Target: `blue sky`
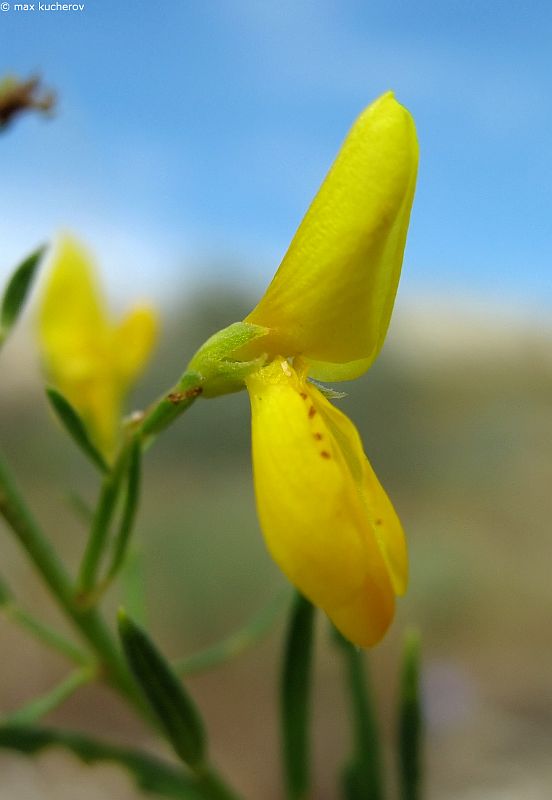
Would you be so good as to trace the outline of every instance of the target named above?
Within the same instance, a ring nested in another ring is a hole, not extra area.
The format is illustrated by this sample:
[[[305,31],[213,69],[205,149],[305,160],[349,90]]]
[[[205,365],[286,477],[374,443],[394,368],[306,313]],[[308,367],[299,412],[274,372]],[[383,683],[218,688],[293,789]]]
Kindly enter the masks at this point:
[[[366,2],[318,0],[209,0],[86,0],[84,12],[0,12],[0,69],[25,75],[38,70],[61,96],[56,119],[23,118],[1,140],[0,269],[4,271],[31,247],[65,227],[75,231],[96,252],[116,296],[150,293],[163,297],[206,274],[262,285],[269,279],[356,114],[371,100],[390,87],[415,116],[421,145],[419,183],[400,292],[406,298],[421,294],[472,297],[494,304],[548,309],[552,300],[550,229],[552,169],[552,59],[550,55],[551,5],[543,3],[511,4],[500,2]]]

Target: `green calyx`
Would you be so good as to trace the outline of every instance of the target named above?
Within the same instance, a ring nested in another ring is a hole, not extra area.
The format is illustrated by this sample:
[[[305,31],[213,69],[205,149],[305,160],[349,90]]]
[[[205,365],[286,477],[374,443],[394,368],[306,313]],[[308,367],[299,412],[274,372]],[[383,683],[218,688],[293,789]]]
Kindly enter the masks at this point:
[[[267,335],[269,329],[246,322],[237,322],[219,331],[208,339],[199,349],[193,357],[188,366],[188,372],[196,372],[201,376],[202,395],[208,398],[239,391],[244,388],[244,382],[248,375],[264,366],[266,361],[266,354],[262,354],[251,360],[240,360],[239,355],[241,350],[250,343]]]

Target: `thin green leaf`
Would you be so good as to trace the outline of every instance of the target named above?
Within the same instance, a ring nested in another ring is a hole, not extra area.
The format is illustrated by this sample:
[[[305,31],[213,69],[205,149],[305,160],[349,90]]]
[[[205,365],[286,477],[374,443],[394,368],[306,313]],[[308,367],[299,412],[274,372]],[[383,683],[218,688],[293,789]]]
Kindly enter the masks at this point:
[[[119,631],[123,647],[129,666],[158,719],[168,739],[179,757],[193,769],[199,770],[205,764],[206,748],[205,733],[201,719],[194,703],[165,659],[143,630],[139,627],[121,610],[119,614]]]
[[[285,593],[280,593],[263,608],[241,628],[220,642],[199,652],[178,660],[173,665],[174,670],[181,676],[185,676],[216,668],[240,655],[261,640],[270,630],[282,612],[284,605],[288,605],[289,597],[289,592],[286,587]]]
[[[290,617],[284,659],[281,688],[281,717],[284,766],[287,791],[289,800],[299,800],[307,797],[309,788],[310,778],[309,728],[310,716],[311,677],[313,638],[314,608],[308,600],[297,593]]]
[[[110,528],[124,482],[128,463],[129,447],[125,446],[121,451],[111,471],[104,476],[97,506],[95,510],[85,551],[81,562],[77,584],[76,596],[77,602],[81,608],[88,608],[97,601],[103,590],[103,586],[96,586],[96,578],[109,536]]]
[[[129,551],[120,574],[119,584],[124,606],[133,620],[143,627],[147,627],[147,607],[145,586],[144,563],[143,552],[139,549],[133,546]]]
[[[114,540],[112,560],[107,575],[106,582],[110,582],[119,571],[124,561],[135,520],[139,502],[141,481],[141,445],[138,438],[134,438],[130,446],[127,470],[127,481],[126,496],[120,526]]]
[[[4,580],[0,575],[0,608],[9,604],[12,602],[13,595],[7,584],[6,584]]]
[[[51,648],[61,653],[72,661],[78,664],[90,664],[90,659],[86,653],[51,627],[46,625],[37,619],[30,613],[19,607],[9,587],[0,575],[0,609],[7,619],[29,632],[41,642]]]
[[[423,724],[420,695],[420,637],[416,631],[410,631],[405,638],[400,688],[399,723],[399,768],[400,776],[401,800],[419,800],[421,793],[421,780],[422,774],[421,759]]]
[[[97,673],[96,667],[89,666],[74,672],[46,693],[34,699],[4,719],[2,724],[13,725],[30,725],[52,711],[68,699],[78,688],[94,679]]]
[[[8,601],[5,605],[3,610],[7,618],[27,631],[44,644],[52,649],[57,651],[62,654],[70,660],[78,664],[89,664],[90,658],[87,654],[71,641],[67,639],[53,628],[43,623],[32,615],[17,605],[12,601]]]
[[[196,788],[191,779],[181,770],[158,759],[139,751],[106,743],[78,733],[43,728],[16,726],[0,726],[0,747],[29,755],[33,755],[47,747],[58,746],[65,748],[87,764],[102,762],[113,762],[128,770],[140,790],[175,800],[201,800],[206,796]]]
[[[0,308],[0,345],[4,341],[19,317],[36,273],[37,268],[44,254],[46,247],[42,246],[25,259],[15,270],[5,290]]]
[[[343,637],[338,631],[334,629],[335,641],[339,646],[344,658],[346,674],[346,683],[349,695],[353,730],[353,755],[343,774],[343,792],[346,800],[380,800],[384,797],[382,757],[378,725],[363,652]]]
[[[60,421],[77,445],[99,470],[104,473],[109,471],[109,468],[103,457],[93,443],[89,435],[85,425],[80,416],[66,398],[54,388],[50,387],[45,390],[49,401]]]
[[[72,491],[67,491],[66,498],[67,502],[78,519],[86,526],[90,525],[94,512],[88,502],[76,492]]]

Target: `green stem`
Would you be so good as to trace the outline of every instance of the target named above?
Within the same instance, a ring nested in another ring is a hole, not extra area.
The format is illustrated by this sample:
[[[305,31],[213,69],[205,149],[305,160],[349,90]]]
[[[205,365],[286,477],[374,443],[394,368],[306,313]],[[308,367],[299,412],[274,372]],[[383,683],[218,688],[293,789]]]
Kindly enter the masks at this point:
[[[197,372],[185,372],[175,386],[161,397],[145,414],[135,431],[137,435],[141,437],[145,447],[149,446],[157,435],[188,409],[202,392],[202,378]]]
[[[5,464],[0,460],[0,513],[7,522],[55,597],[58,603],[99,657],[105,668],[108,681],[133,703],[143,713],[143,705],[132,678],[108,628],[95,610],[77,608],[74,603],[73,583],[50,543],[45,537],[30,511],[26,506]]]
[[[173,664],[174,669],[180,676],[186,676],[215,668],[240,655],[254,645],[269,632],[284,607],[289,603],[289,591],[287,590],[279,594],[245,625],[222,641],[197,653],[180,659]]]
[[[97,667],[89,666],[74,672],[47,693],[35,699],[2,720],[2,725],[27,725],[35,722],[58,707],[83,685],[92,681],[97,676]]]

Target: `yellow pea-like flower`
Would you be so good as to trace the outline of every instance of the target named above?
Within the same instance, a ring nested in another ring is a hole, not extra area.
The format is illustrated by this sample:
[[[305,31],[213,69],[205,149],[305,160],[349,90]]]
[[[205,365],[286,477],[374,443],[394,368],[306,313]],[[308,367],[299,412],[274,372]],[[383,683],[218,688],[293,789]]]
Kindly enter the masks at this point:
[[[283,571],[305,596],[325,611],[343,635],[359,646],[371,646],[381,639],[394,617],[395,596],[405,592],[408,576],[406,545],[400,521],[366,458],[356,427],[307,379],[314,378],[330,380],[352,379],[366,370],[377,356],[386,334],[399,279],[417,172],[418,150],[414,124],[410,115],[388,92],[367,108],[355,122],[333,165],[300,226],[268,290],[244,322],[268,329],[241,352],[241,356],[265,353],[265,365],[249,374],[245,381],[251,398],[253,467],[259,517],[269,550]]]
[[[113,452],[119,430],[123,402],[127,391],[145,367],[156,338],[157,319],[153,309],[145,305],[135,306],[118,322],[112,319],[101,291],[93,262],[83,246],[70,236],[63,236],[58,243],[39,308],[39,336],[43,357],[48,374],[56,386],[81,415],[101,450],[108,456]]]

